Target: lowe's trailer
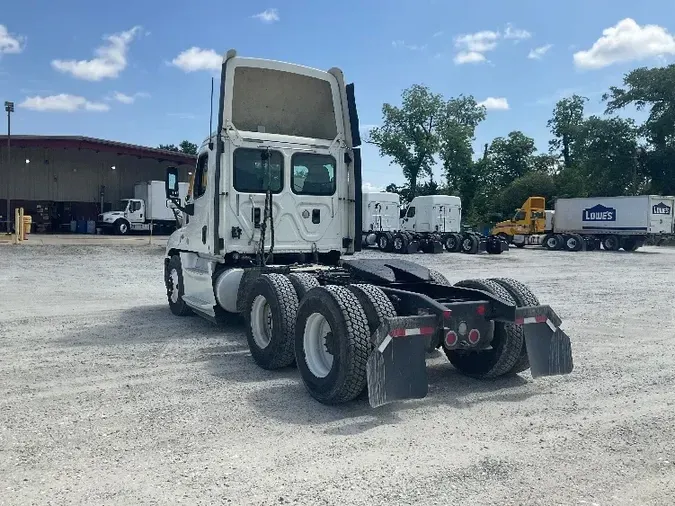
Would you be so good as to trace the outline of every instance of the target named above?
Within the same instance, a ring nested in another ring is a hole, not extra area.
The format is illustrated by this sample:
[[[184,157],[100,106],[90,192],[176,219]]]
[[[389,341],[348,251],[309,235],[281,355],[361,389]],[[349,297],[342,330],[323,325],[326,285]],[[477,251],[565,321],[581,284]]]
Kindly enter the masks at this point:
[[[674,220],[675,197],[652,195],[605,197],[558,199],[555,204],[555,211],[552,218],[552,227],[547,229],[542,240],[543,245],[550,250],[565,249],[575,251],[584,249],[591,250],[602,248],[611,251],[622,249],[626,251],[634,251],[643,245],[648,238],[659,239],[669,237],[675,233]]]
[[[401,399],[422,398],[428,393],[424,351],[440,347],[459,371],[476,378],[490,378],[531,370],[533,377],[568,374],[573,368],[570,338],[560,329],[560,318],[519,282],[508,279],[468,280],[452,285],[437,272],[404,260],[367,260],[349,257],[361,250],[362,221],[361,166],[359,127],[354,91],[337,67],[326,71],[275,61],[239,57],[230,50],[222,63],[217,130],[199,149],[193,198],[184,206],[179,197],[178,169],[167,168],[166,194],[190,219],[168,239],[164,264],[167,299],[172,313],[181,316],[195,314],[217,322],[229,312],[245,316],[247,341],[254,362],[266,370],[296,365],[308,393],[324,404],[346,403],[367,392],[372,407]]]

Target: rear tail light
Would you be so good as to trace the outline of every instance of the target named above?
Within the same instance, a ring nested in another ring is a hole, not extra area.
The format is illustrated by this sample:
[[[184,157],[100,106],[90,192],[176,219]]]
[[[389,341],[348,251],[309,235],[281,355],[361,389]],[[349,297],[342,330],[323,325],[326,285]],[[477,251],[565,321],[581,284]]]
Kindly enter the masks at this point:
[[[449,331],[446,335],[445,339],[445,343],[446,347],[450,348],[455,346],[457,344],[458,338],[457,334],[453,331]]]
[[[479,305],[476,309],[476,313],[480,316],[481,316],[485,315],[486,311],[486,309],[484,305]]]
[[[469,332],[468,339],[469,343],[473,345],[477,344],[480,339],[480,333],[477,329],[473,329]]]

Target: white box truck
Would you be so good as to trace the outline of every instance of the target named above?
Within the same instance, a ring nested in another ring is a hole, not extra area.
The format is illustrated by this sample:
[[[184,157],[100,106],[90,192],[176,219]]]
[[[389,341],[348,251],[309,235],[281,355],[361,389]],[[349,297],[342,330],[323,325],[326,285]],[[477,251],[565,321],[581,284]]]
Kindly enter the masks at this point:
[[[565,249],[571,251],[603,249],[611,251],[622,249],[626,251],[634,251],[643,245],[648,238],[665,238],[675,233],[673,210],[675,206],[675,196],[642,195],[636,196],[574,198],[561,198],[555,202],[553,214],[547,211],[544,231],[538,234],[513,235],[514,244],[542,244],[546,249],[553,250]]]
[[[362,198],[362,244],[365,246],[376,246],[383,251],[391,251],[392,234],[399,230],[399,221],[400,199],[398,193],[388,192],[364,192]]]
[[[134,189],[134,198],[122,199],[119,204],[118,210],[103,213],[98,216],[97,226],[105,232],[123,235],[127,234],[131,231],[150,231],[152,226],[154,232],[171,233],[177,228],[177,217],[182,218],[181,214],[176,208],[166,197],[165,181],[149,181],[135,184]],[[188,183],[178,183],[180,199],[184,202],[188,192]]]

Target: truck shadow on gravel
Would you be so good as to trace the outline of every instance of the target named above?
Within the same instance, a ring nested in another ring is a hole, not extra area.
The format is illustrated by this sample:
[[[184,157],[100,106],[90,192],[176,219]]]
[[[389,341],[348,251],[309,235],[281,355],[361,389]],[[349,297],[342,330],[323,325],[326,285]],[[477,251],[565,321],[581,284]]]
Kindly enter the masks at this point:
[[[403,421],[401,414],[408,411],[431,412],[446,408],[455,409],[465,409],[483,403],[508,402],[521,402],[540,393],[535,389],[527,387],[530,381],[520,376],[506,377],[490,381],[480,381],[463,376],[448,363],[434,363],[427,366],[429,392],[427,398],[393,403],[375,409],[371,408],[365,395],[347,404],[335,406],[325,406],[314,400],[305,389],[296,371],[294,371],[295,381],[280,385],[273,385],[248,394],[248,401],[253,408],[262,415],[286,423],[316,427],[326,434],[335,435],[356,435],[381,426],[396,424]]]

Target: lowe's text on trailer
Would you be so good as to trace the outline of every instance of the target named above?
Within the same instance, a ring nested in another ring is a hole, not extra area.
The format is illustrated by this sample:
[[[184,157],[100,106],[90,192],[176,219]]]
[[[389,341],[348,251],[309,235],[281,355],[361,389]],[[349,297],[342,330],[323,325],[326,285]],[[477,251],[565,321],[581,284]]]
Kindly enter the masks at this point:
[[[583,210],[583,214],[582,221],[604,222],[611,221],[611,222],[616,221],[616,209],[608,207],[599,204],[597,205]]]
[[[666,204],[662,202],[661,202],[653,206],[652,207],[652,214],[657,215],[670,215],[671,213],[671,207]]]

